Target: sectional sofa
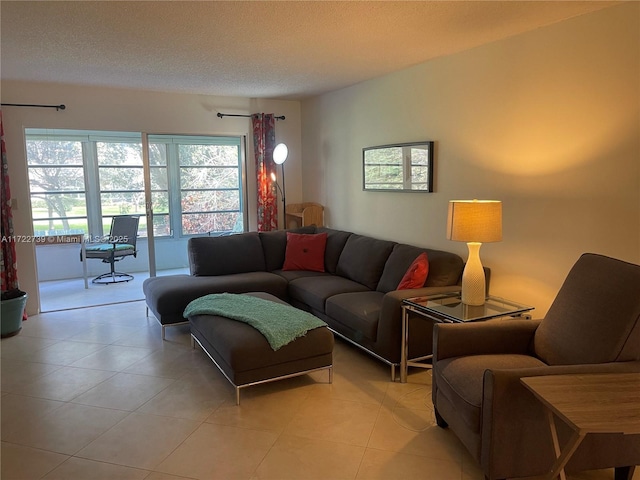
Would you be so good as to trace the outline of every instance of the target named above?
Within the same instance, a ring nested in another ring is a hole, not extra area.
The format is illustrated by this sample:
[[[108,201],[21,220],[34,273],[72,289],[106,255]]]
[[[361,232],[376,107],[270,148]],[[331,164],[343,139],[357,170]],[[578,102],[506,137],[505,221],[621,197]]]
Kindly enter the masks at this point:
[[[146,280],[143,287],[147,305],[161,324],[164,339],[165,327],[187,323],[182,313],[189,301],[210,293],[232,293],[267,292],[324,320],[333,332],[391,366],[392,380],[400,363],[402,299],[412,297],[459,290],[464,261],[456,254],[378,239],[354,233],[322,227],[309,226],[289,231],[253,232],[217,237],[195,237],[188,241],[190,275],[155,276]],[[289,269],[287,232],[299,234],[318,234],[326,238],[324,249],[324,264],[317,270]],[[423,320],[412,322],[409,354],[410,358],[431,354],[432,325]],[[423,252],[428,256],[428,275],[422,287],[398,290],[398,286],[415,259]]]

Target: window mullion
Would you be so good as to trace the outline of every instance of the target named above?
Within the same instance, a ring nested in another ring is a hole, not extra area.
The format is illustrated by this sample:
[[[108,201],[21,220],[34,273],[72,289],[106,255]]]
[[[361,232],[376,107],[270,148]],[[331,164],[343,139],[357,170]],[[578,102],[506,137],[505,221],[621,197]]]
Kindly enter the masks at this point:
[[[169,177],[168,181],[169,191],[169,210],[171,231],[171,235],[175,238],[182,236],[182,214],[181,199],[180,176],[180,170],[178,154],[178,144],[166,144],[167,150],[167,169]]]
[[[97,146],[95,141],[87,141],[83,143],[83,157],[85,173],[85,183],[87,211],[87,217],[89,229],[89,235],[92,237],[98,237],[104,235],[102,224],[98,165],[97,158]]]

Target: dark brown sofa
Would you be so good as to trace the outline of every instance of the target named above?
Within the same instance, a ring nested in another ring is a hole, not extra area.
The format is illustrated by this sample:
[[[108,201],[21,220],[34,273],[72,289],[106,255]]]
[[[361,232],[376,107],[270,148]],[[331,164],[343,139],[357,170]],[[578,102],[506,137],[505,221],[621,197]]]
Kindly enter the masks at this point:
[[[442,251],[417,247],[332,229],[310,226],[292,231],[299,233],[328,233],[325,254],[325,272],[305,271],[283,271],[287,242],[286,231],[264,232],[253,232],[221,237],[199,237],[190,239],[188,246],[191,275],[152,277],[142,284],[147,305],[163,327],[163,339],[165,326],[186,323],[182,315],[185,307],[192,300],[206,294],[225,292],[233,293],[266,292],[314,314],[326,322],[333,332],[362,348],[392,367],[392,379],[400,360],[401,338],[401,302],[405,298],[442,292],[458,290],[464,262],[458,255]],[[429,273],[423,289],[395,290],[414,258],[426,251],[429,261]],[[418,321],[411,328],[410,357],[431,354],[432,327],[429,322]]]
[[[438,425],[451,428],[481,465],[486,477],[490,480],[536,476],[550,472],[555,456],[545,408],[520,381],[522,377],[573,374],[640,372],[640,266],[596,254],[584,254],[574,265],[544,319],[531,321],[516,320],[463,324],[437,324],[434,329],[434,346],[432,394]],[[616,479],[630,480],[634,465],[640,464],[640,435],[588,434],[567,465],[569,472],[616,467]],[[571,429],[558,421],[561,446],[569,439]]]

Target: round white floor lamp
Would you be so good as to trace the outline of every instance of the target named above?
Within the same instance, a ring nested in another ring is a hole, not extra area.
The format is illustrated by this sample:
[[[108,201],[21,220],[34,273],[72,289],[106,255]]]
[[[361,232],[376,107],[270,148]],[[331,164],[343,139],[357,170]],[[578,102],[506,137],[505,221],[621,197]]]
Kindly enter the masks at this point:
[[[275,146],[273,153],[273,160],[276,165],[281,165],[282,183],[282,195],[283,207],[286,208],[285,186],[285,182],[284,163],[288,156],[288,148],[285,143],[280,143]]]

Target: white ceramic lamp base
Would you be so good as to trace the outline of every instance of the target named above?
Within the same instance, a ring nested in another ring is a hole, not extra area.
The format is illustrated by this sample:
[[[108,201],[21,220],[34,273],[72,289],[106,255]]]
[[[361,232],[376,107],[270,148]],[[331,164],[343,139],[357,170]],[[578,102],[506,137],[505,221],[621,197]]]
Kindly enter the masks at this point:
[[[462,281],[462,303],[469,305],[482,305],[485,303],[486,293],[485,274],[480,259],[479,253],[482,243],[478,242],[467,242],[469,253],[467,262],[463,272]]]

